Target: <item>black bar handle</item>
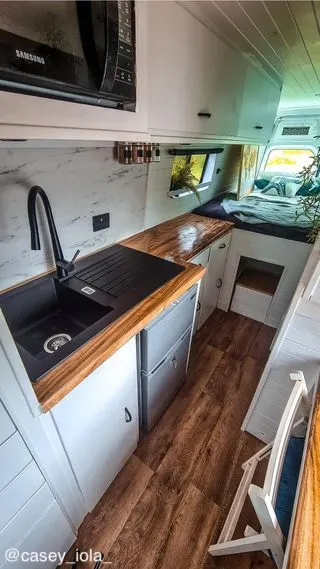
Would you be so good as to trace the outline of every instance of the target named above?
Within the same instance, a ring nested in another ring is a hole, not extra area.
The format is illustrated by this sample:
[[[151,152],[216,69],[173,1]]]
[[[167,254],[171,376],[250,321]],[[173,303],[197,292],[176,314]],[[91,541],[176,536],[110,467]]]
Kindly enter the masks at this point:
[[[198,117],[203,118],[201,117],[207,118],[211,118],[212,114],[208,112],[198,112]]]
[[[218,278],[216,282],[216,286],[219,290],[221,288],[222,284],[222,279],[220,278]]]
[[[263,126],[257,125],[253,128],[260,130],[263,129]]]
[[[132,421],[132,416],[130,412],[126,406],[125,408],[125,417],[126,423],[128,423]]]
[[[217,248],[222,249],[226,248],[226,244],[224,243],[220,245],[218,245],[220,246]]]

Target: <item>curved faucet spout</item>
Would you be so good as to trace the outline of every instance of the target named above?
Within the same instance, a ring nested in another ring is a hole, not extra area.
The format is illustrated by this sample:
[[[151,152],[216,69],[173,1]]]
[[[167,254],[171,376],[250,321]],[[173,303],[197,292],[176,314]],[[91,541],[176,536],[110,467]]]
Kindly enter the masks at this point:
[[[60,279],[65,277],[74,269],[73,262],[69,263],[64,258],[59,238],[54,220],[50,203],[47,195],[43,188],[35,185],[30,190],[28,196],[28,201],[27,205],[28,209],[28,214],[31,236],[31,249],[38,250],[41,248],[36,210],[36,200],[38,195],[43,203],[48,223],[51,239],[56,264],[57,276]]]

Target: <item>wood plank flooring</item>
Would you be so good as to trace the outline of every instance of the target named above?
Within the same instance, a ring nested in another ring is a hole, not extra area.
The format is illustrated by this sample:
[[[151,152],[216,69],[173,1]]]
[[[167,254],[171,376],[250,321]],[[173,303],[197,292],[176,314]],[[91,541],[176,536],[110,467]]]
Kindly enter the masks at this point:
[[[71,561],[76,547],[84,551],[103,551],[111,569],[271,569],[275,565],[262,553],[237,555],[214,558],[207,554],[207,547],[218,537],[242,474],[241,464],[264,444],[239,429],[259,380],[275,330],[235,313],[216,310],[195,337],[192,347],[188,376],[185,384],[152,432],[142,435],[136,451],[92,512],[87,515],[80,528],[77,541],[66,557]],[[259,530],[251,505],[247,503],[243,511],[236,532],[236,537],[242,537],[245,526],[249,524]],[[262,464],[255,480],[258,484],[263,472]],[[85,569],[91,565],[80,564]]]

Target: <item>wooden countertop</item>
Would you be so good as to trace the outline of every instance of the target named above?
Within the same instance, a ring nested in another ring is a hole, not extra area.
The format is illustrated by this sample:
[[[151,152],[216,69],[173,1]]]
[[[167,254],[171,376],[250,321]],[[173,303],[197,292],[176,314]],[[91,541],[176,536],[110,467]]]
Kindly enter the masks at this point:
[[[319,545],[320,527],[320,389],[318,388],[312,420],[311,430],[307,446],[307,451],[302,478],[291,543],[289,547],[289,557],[287,569],[320,569],[320,549]]]
[[[214,241],[230,232],[234,224],[229,222],[197,215],[191,213],[182,215],[137,234],[123,241],[124,245],[158,256],[165,259],[177,262],[184,261],[188,261],[210,245]]]
[[[203,277],[205,271],[203,267],[187,262],[217,239],[229,232],[232,228],[232,223],[212,219],[192,214],[186,214],[142,232],[121,242],[125,245],[184,265],[186,269],[176,277],[164,285],[95,336],[58,365],[43,376],[33,387],[43,411],[48,411],[132,337],[137,334],[153,319],[196,282]]]

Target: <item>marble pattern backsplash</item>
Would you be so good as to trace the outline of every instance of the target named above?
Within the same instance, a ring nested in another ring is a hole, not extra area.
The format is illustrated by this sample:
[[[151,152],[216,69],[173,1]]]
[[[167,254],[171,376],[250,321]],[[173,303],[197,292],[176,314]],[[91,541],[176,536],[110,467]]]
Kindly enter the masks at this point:
[[[71,259],[76,250],[80,249],[82,256],[142,230],[144,225],[147,184],[147,165],[123,166],[113,159],[113,148],[78,148],[0,149],[0,290],[4,289],[55,267],[48,235],[48,229],[39,197],[38,216],[41,244],[41,251],[32,251],[30,247],[30,234],[27,213],[27,199],[28,191],[32,185],[41,185],[48,194],[64,254],[67,259]],[[110,228],[93,233],[92,226],[92,215],[110,212]]]

